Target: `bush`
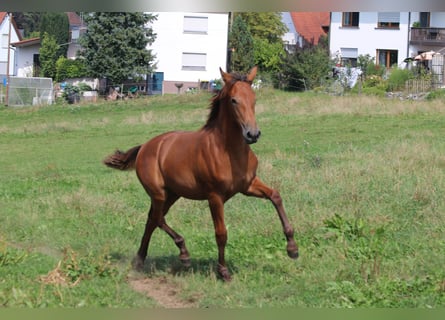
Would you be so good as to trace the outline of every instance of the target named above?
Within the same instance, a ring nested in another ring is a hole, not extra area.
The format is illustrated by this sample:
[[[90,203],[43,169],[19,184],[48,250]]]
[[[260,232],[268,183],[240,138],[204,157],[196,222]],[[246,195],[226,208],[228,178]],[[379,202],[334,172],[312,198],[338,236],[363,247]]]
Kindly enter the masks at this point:
[[[435,90],[428,93],[426,97],[427,100],[433,100],[440,99],[445,100],[445,89],[437,89],[439,90]]]
[[[414,78],[414,77],[413,73],[409,70],[405,69],[398,69],[398,68],[392,70],[387,81],[388,85],[387,89],[390,91],[402,90],[405,88],[405,84],[407,80]]]
[[[56,63],[56,74],[55,81],[60,82],[65,80],[69,78],[78,78],[88,76],[87,68],[83,60],[79,59],[74,60],[65,58],[60,56]]]
[[[320,46],[313,46],[298,50],[294,53],[288,55],[285,59],[283,68],[279,78],[275,80],[286,89],[291,91],[296,90],[310,90],[320,85],[332,69],[332,62],[326,49]]]
[[[69,84],[68,84],[64,87],[62,96],[69,104],[78,103],[80,100],[80,88],[76,86]]]

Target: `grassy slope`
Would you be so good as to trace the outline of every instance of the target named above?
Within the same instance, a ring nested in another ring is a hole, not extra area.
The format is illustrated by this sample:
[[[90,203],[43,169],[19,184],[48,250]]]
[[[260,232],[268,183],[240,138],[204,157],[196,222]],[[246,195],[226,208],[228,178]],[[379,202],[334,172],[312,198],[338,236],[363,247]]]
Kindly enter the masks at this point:
[[[445,304],[444,186],[445,152],[445,109],[442,102],[405,102],[365,97],[335,97],[265,91],[258,94],[257,117],[263,133],[262,138],[253,147],[260,160],[259,174],[264,181],[280,191],[301,248],[301,256],[296,262],[287,258],[280,224],[272,206],[266,201],[237,196],[226,204],[226,220],[229,232],[227,256],[234,279],[229,285],[215,279],[214,268],[217,254],[212,224],[206,203],[181,200],[173,207],[168,217],[170,225],[185,237],[192,256],[192,270],[184,271],[179,268],[176,248],[168,236],[158,231],[153,235],[147,272],[151,276],[165,276],[182,290],[182,296],[202,306],[244,307],[249,306],[441,306]],[[101,164],[102,158],[117,148],[127,149],[157,134],[172,129],[199,129],[207,115],[208,95],[154,97],[146,100],[88,106],[0,109],[0,305],[61,306],[153,306],[154,302],[132,291],[126,283],[129,263],[139,244],[149,203],[134,174],[109,170]],[[60,268],[71,283],[80,282],[72,287],[50,282],[49,271],[55,273],[58,261],[62,261]]]

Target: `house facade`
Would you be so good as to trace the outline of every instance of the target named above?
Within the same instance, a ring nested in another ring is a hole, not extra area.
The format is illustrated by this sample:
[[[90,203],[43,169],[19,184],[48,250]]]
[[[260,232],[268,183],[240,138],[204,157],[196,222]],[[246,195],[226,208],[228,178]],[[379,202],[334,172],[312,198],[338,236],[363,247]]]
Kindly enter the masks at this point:
[[[424,52],[431,51],[431,50],[445,55],[445,12],[412,12],[410,18],[412,26],[410,30],[409,41],[411,56]]]
[[[0,79],[3,79],[8,73],[8,50],[9,52],[9,75],[14,75],[14,66],[16,59],[16,52],[9,45],[14,42],[21,40],[21,36],[14,22],[12,20],[10,23],[10,17],[7,12],[0,12]]]
[[[199,13],[177,12],[160,12],[155,14],[158,18],[150,24],[156,36],[155,42],[149,47],[156,56],[155,72],[152,76],[149,93],[180,93],[196,89],[207,89],[211,81],[220,78],[219,68],[226,69],[229,13]]]
[[[12,40],[11,45],[16,48],[16,58],[13,67],[13,72],[15,76],[22,77],[38,77],[40,73],[39,52],[41,45],[41,39],[37,37],[14,42]],[[59,45],[68,46],[67,53],[67,59],[76,59],[77,51],[81,48],[78,42],[79,38],[86,29],[82,18],[77,14],[73,12],[67,12],[69,24],[69,42]]]
[[[368,55],[375,58],[376,64],[389,68],[395,65],[403,67],[407,58],[413,58],[420,53],[432,50],[436,52],[443,53],[445,46],[445,12],[331,12],[330,42],[330,50],[332,57],[336,59],[338,64],[356,66],[358,55]]]

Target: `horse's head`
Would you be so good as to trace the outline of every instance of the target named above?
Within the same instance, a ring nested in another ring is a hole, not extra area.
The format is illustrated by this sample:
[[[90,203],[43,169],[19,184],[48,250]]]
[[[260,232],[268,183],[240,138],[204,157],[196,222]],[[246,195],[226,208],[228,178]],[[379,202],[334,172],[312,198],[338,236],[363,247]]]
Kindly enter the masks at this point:
[[[233,111],[232,113],[242,129],[242,134],[247,144],[255,143],[259,139],[261,132],[257,125],[255,115],[255,105],[256,101],[255,94],[251,86],[257,72],[257,67],[253,67],[247,75],[241,75],[224,72],[220,67],[221,75],[226,87],[230,87],[226,98]]]

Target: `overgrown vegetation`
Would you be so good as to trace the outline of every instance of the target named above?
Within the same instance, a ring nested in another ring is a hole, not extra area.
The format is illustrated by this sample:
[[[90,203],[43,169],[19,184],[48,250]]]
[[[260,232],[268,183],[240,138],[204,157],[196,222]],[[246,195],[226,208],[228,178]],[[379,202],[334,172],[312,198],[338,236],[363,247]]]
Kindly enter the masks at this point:
[[[289,53],[284,60],[281,72],[276,75],[275,80],[278,86],[283,89],[295,91],[311,90],[322,85],[324,80],[328,77],[333,65],[330,59],[327,46],[321,44],[316,46],[308,46],[304,48],[297,49],[296,52]]]
[[[61,57],[57,60],[56,65],[56,74],[55,81],[60,82],[72,78],[79,78],[88,76],[86,65],[84,60],[80,59],[69,59]]]
[[[234,280],[227,285],[215,277],[217,253],[212,222],[207,203],[183,200],[174,205],[166,218],[168,223],[186,238],[192,261],[192,269],[181,269],[176,246],[164,232],[154,232],[145,271],[139,277],[161,278],[174,285],[183,301],[192,300],[199,308],[216,307],[374,307],[439,308],[445,305],[444,191],[445,147],[443,127],[445,116],[442,98],[412,102],[361,95],[331,96],[312,92],[298,93],[259,89],[257,96],[257,119],[262,131],[262,138],[252,147],[259,157],[259,174],[264,181],[280,191],[290,220],[295,229],[301,255],[295,262],[287,257],[280,223],[270,202],[239,195],[226,204],[226,219],[229,237],[226,256]],[[131,262],[143,232],[149,200],[133,172],[113,172],[100,163],[103,158],[117,148],[125,149],[167,130],[194,130],[200,128],[206,119],[210,96],[205,94],[154,97],[94,104],[20,108],[0,108],[0,181],[0,200],[2,207],[0,218],[0,305],[6,307],[155,307],[155,302],[132,289],[127,282]]]

